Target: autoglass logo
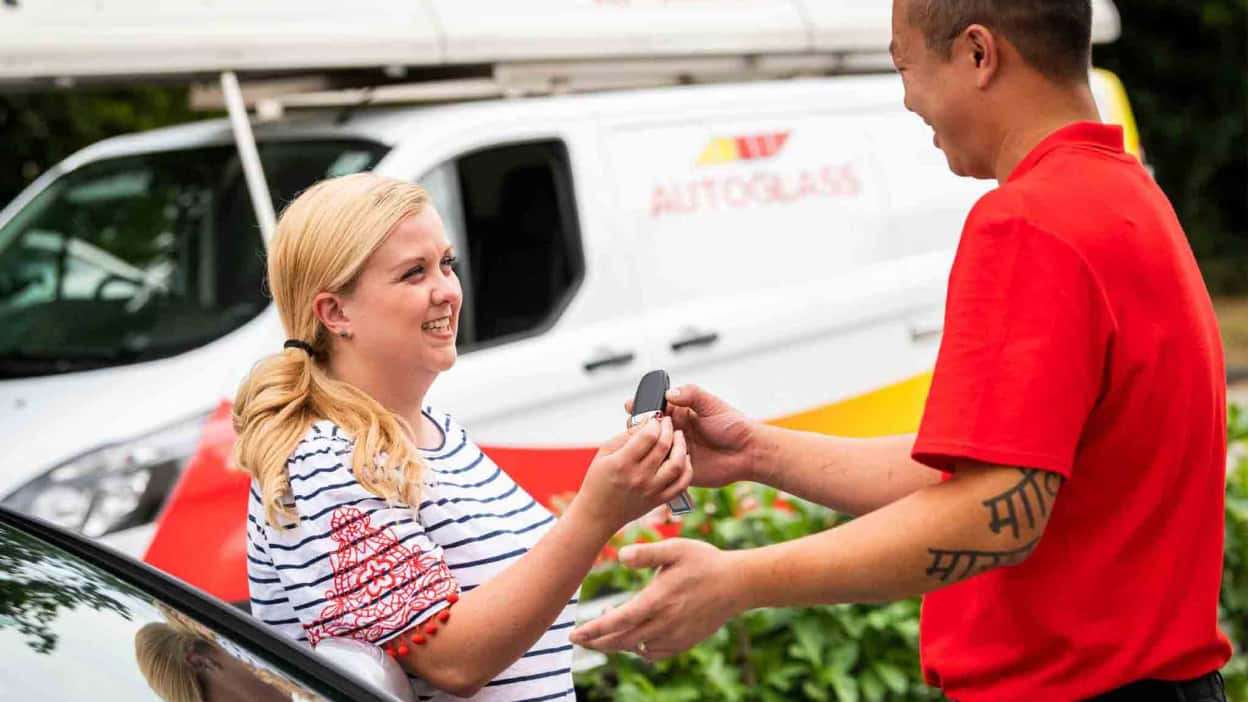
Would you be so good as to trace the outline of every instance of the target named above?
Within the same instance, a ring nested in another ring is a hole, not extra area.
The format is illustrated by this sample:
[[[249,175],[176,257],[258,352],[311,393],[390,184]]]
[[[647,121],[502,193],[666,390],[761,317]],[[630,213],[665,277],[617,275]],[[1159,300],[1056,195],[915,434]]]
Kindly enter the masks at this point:
[[[702,149],[691,172],[673,179],[657,182],[652,186],[648,211],[651,219],[711,212],[721,212],[794,205],[815,201],[849,200],[859,197],[864,187],[853,158],[838,159],[836,153],[822,153],[817,145],[805,151],[786,150],[794,135],[793,130],[713,138]],[[736,166],[721,169],[715,166]]]
[[[698,166],[704,166],[747,161],[758,161],[772,158],[780,154],[790,137],[790,130],[768,134],[719,138],[715,138],[707,145],[697,162]]]

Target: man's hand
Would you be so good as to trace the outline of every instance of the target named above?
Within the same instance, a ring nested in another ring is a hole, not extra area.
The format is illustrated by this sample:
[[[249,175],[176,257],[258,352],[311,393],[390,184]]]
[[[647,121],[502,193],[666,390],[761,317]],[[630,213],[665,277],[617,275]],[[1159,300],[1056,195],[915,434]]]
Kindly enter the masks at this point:
[[[730,618],[741,611],[738,590],[735,586],[731,552],[722,552],[709,544],[683,539],[674,539],[658,543],[633,545],[620,551],[621,563],[632,568],[652,567],[660,570],[649,586],[627,603],[575,629],[571,634],[572,641],[584,647],[602,651],[631,651],[651,660],[664,659],[685,651],[711,635]]]
[[[674,428],[684,433],[694,470],[693,485],[706,487],[720,487],[738,481],[754,479],[756,430],[756,423],[717,397],[694,385],[686,385],[667,391],[667,413],[672,419]],[[631,399],[624,406],[631,415]]]

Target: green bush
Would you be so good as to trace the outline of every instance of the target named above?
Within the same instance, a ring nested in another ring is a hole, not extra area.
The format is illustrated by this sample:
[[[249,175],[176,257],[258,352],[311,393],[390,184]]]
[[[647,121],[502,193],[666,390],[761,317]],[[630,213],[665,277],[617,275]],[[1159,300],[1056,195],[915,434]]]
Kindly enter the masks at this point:
[[[1230,468],[1226,501],[1226,528],[1225,556],[1220,607],[1223,629],[1231,638],[1236,647],[1236,654],[1222,672],[1227,677],[1228,699],[1234,702],[1248,702],[1248,413],[1236,406],[1232,406],[1229,415]]]
[[[796,699],[858,701],[940,699],[939,694],[923,685],[918,676],[918,600],[910,600],[882,606],[852,605],[748,612],[684,655],[654,665],[630,655],[611,655],[609,665],[578,676],[579,699],[624,702],[690,702],[704,700],[777,702]],[[683,520],[682,535],[702,539],[724,549],[748,548],[793,539],[832,527],[842,519],[835,512],[813,504],[785,499],[773,489],[751,484],[739,484],[721,490],[694,490],[701,509]],[[594,572],[582,587],[582,601],[615,591],[640,589],[648,575],[616,566]],[[657,539],[657,533],[640,527],[624,535],[620,544]]]
[[[606,665],[577,676],[578,698],[595,702],[695,702],[700,700],[730,702],[776,702],[798,700],[853,702],[943,699],[939,692],[922,683],[918,655],[918,599],[883,605],[852,605],[780,610],[754,610],[730,622],[709,639],[680,657],[653,664],[627,654],[611,654]],[[694,490],[701,510],[684,519],[681,536],[702,539],[724,549],[748,548],[793,539],[835,526],[842,518],[824,507],[789,499],[769,488],[746,483],[715,490]],[[1222,626],[1236,644],[1236,655],[1224,669],[1230,701],[1248,702],[1248,539],[1248,414],[1233,406],[1230,416],[1231,464],[1226,503],[1226,554],[1221,603]],[[648,580],[648,574],[612,565],[592,573],[582,589],[582,601],[614,592],[639,590]],[[622,535],[616,546],[659,538],[652,529],[636,528]]]

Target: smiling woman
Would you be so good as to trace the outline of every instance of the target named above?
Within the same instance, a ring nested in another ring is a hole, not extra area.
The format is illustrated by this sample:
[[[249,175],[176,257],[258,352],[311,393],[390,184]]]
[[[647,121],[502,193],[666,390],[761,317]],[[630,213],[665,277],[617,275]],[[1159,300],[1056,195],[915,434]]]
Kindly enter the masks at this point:
[[[326,639],[347,638],[383,646],[402,665],[420,699],[438,699],[439,691],[479,699],[574,699],[568,634],[575,617],[575,592],[609,537],[627,523],[680,494],[693,476],[682,437],[667,419],[616,437],[601,449],[588,470],[582,490],[558,522],[476,446],[450,415],[423,404],[424,397],[440,373],[453,366],[463,292],[455,270],[455,255],[440,216],[421,187],[368,173],[324,181],[302,194],[281,216],[268,263],[269,284],[289,339],[282,351],[260,362],[240,388],[235,405],[236,462],[252,476],[248,514],[248,570],[252,613],[287,636],[315,647]]]

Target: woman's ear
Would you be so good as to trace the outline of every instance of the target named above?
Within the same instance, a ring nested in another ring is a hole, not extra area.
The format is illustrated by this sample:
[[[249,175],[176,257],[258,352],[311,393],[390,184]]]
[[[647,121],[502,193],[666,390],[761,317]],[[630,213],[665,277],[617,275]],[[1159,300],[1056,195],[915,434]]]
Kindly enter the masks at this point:
[[[186,654],[186,662],[195,670],[199,673],[206,673],[215,671],[221,668],[220,663],[214,659],[210,651],[204,647],[199,645],[195,645]]]
[[[344,301],[338,294],[323,292],[316,295],[313,301],[313,312],[320,323],[332,334],[339,336],[351,336],[350,320],[345,308]]]

